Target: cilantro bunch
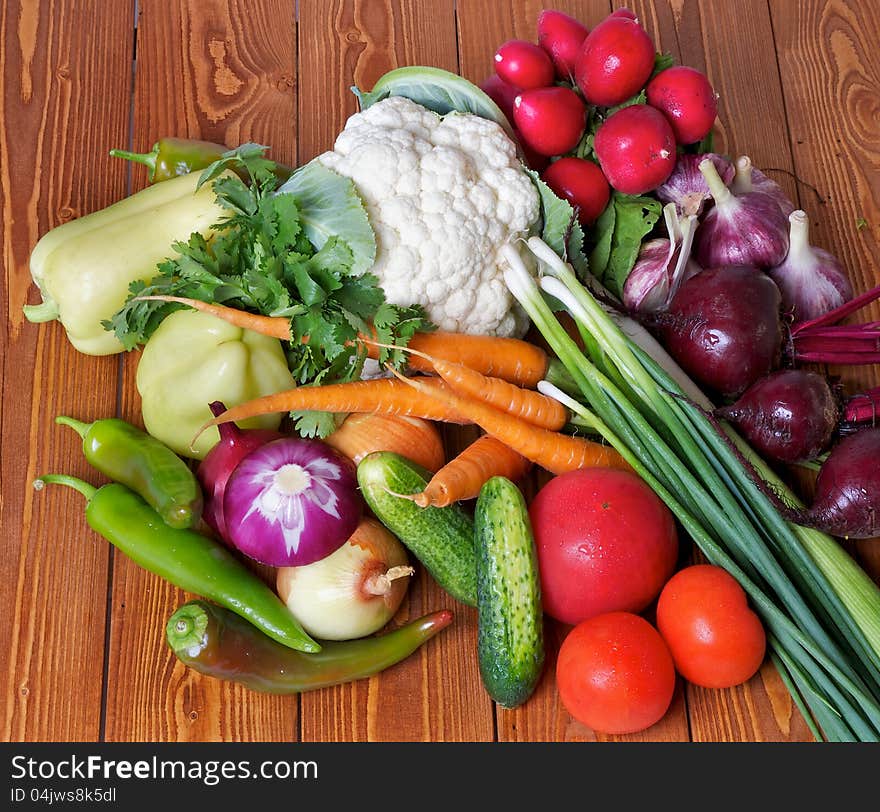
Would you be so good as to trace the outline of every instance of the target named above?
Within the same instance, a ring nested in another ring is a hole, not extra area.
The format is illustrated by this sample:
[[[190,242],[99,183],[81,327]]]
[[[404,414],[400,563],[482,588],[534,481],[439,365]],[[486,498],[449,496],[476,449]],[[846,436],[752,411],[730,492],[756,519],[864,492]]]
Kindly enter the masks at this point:
[[[318,384],[359,379],[367,353],[357,335],[373,333],[379,343],[405,346],[415,332],[433,329],[420,305],[400,306],[388,303],[375,275],[368,271],[375,257],[375,239],[364,207],[351,181],[313,161],[297,170],[282,186],[274,162],[264,157],[265,147],[249,143],[231,151],[202,172],[198,186],[211,181],[217,202],[230,215],[213,225],[209,239],[198,233],[172,246],[175,254],[158,265],[155,278],[132,283],[126,304],[103,326],[114,332],[127,350],[145,343],[165,316],[184,305],[139,299],[153,294],[191,298],[290,320],[290,340],[285,349],[293,376],[299,384]],[[333,426],[312,416],[300,421],[300,433],[324,435]],[[400,350],[382,350],[379,361],[399,366],[405,361]]]

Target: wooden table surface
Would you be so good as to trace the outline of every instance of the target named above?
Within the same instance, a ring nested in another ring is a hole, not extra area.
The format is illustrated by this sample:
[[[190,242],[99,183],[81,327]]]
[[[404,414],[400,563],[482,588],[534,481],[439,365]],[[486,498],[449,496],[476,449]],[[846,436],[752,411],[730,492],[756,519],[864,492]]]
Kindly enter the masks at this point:
[[[629,737],[603,737],[572,720],[559,701],[552,678],[555,651],[566,629],[548,622],[548,669],[534,697],[515,711],[496,708],[481,687],[475,650],[475,612],[454,603],[422,573],[412,586],[399,618],[446,606],[456,610],[455,625],[403,664],[369,680],[292,697],[265,696],[200,676],[177,663],[164,642],[164,621],[187,596],[134,565],[87,528],[81,496],[64,488],[36,494],[29,484],[37,474],[58,470],[92,478],[74,433],[52,425],[58,413],[88,419],[115,415],[141,422],[134,377],[138,354],[91,358],[73,351],[59,324],[31,325],[22,316],[21,305],[39,300],[28,271],[28,254],[40,235],[62,222],[104,207],[145,185],[145,172],[106,155],[111,146],[146,150],[162,135],[198,137],[234,145],[250,140],[270,145],[273,158],[300,165],[329,147],[357,103],[348,86],[367,88],[386,70],[409,63],[439,66],[478,82],[491,72],[493,50],[511,36],[534,40],[539,0],[67,0],[9,0],[0,9],[0,59],[3,70],[0,122],[2,294],[7,320],[2,340],[0,619],[0,735],[4,741],[324,740],[549,741],[630,739],[656,741],[806,741],[811,735],[772,665],[735,690],[707,691],[680,683],[668,715],[653,728]],[[810,215],[813,241],[839,255],[859,292],[880,281],[880,5],[872,0],[634,0],[630,4],[661,48],[683,63],[706,71],[720,96],[716,149],[746,155],[776,178]],[[592,25],[610,10],[609,0],[559,0],[552,5]],[[880,382],[874,368],[844,370],[851,391]],[[880,578],[880,554],[872,541],[852,550]],[[447,435],[451,451],[471,437],[461,430]]]

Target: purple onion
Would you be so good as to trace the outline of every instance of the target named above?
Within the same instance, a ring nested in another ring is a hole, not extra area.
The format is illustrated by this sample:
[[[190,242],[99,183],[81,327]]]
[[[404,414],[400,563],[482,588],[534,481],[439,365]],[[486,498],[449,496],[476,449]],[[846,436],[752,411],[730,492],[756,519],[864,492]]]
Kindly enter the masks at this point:
[[[200,463],[196,471],[197,478],[203,488],[205,499],[203,518],[206,523],[222,540],[226,541],[226,528],[223,512],[223,500],[226,486],[231,473],[243,457],[265,443],[283,437],[280,432],[268,429],[241,429],[233,422],[218,424],[220,439]],[[225,405],[218,400],[208,406],[215,418],[227,410]]]
[[[741,156],[736,160],[734,180],[728,184],[735,195],[740,195],[751,192],[761,192],[771,197],[779,206],[784,216],[787,217],[796,209],[795,205],[779,185],[765,174],[753,166],[749,156]]]
[[[734,178],[735,170],[732,162],[725,157],[714,153],[696,154],[681,153],[678,157],[675,167],[668,180],[656,189],[657,196],[663,203],[674,203],[678,216],[701,215],[706,202],[711,198],[709,187],[699,167],[702,160],[707,159],[712,161],[725,185],[729,185]]]
[[[239,550],[255,560],[272,566],[303,566],[321,559],[334,552],[352,535],[362,516],[362,502],[358,492],[354,463],[322,441],[285,437],[262,445],[243,458],[235,468],[226,485],[223,508],[228,541]]]
[[[810,245],[808,219],[805,211],[795,210],[789,215],[790,229],[790,248],[787,256],[782,263],[767,271],[780,289],[784,308],[792,312],[795,322],[808,321],[828,313],[851,299],[854,295],[851,283],[841,263],[828,251]]]
[[[694,252],[697,263],[703,267],[715,267],[752,265],[760,269],[772,268],[783,261],[788,251],[788,224],[777,202],[766,194],[754,191],[736,195],[725,185],[713,163],[708,159],[700,162],[700,170],[706,179],[715,205],[704,217],[696,234]]]

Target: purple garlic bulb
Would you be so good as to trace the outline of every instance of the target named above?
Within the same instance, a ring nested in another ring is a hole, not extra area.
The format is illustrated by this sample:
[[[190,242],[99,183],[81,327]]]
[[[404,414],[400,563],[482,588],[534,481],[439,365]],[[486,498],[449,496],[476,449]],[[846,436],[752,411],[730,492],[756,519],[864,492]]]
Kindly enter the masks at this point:
[[[787,257],[778,265],[767,271],[781,291],[783,308],[791,312],[795,322],[802,322],[818,318],[850,300],[854,295],[851,283],[841,263],[829,251],[810,245],[808,217],[803,210],[795,210],[789,215],[790,231],[790,247]]]
[[[672,173],[665,183],[661,184],[656,190],[657,197],[664,203],[674,203],[679,216],[700,215],[711,195],[706,179],[700,171],[699,164],[704,158],[712,161],[725,185],[729,185],[735,177],[735,168],[730,160],[714,153],[706,153],[701,155],[682,153],[678,157]]]
[[[786,218],[796,209],[795,205],[783,190],[781,186],[752,165],[751,159],[747,156],[741,156],[736,160],[734,178],[729,185],[734,194],[739,195],[753,191],[762,192],[773,198]]]
[[[706,179],[715,205],[704,217],[696,234],[694,244],[694,255],[698,264],[704,268],[751,265],[763,270],[781,264],[788,251],[788,224],[777,202],[765,193],[754,191],[736,195],[725,185],[712,161],[707,159],[700,162],[700,170]]]

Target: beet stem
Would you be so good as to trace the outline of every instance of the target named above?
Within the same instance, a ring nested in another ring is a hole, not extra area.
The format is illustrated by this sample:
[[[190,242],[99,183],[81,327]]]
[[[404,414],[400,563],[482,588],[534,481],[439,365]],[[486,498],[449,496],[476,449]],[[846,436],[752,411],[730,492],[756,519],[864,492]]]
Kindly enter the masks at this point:
[[[833,325],[880,297],[880,284],[862,294],[814,319],[795,324],[792,328],[792,334],[796,335],[812,328],[822,326]]]

